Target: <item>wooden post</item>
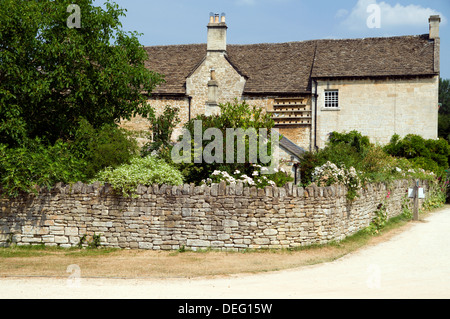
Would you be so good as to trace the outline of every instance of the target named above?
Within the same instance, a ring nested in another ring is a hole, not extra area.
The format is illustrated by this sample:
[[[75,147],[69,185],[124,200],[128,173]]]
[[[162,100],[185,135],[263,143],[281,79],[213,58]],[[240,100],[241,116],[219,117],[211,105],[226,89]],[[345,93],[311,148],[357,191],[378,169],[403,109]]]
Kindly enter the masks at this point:
[[[418,221],[419,219],[419,182],[417,181],[415,186],[414,187],[414,200],[413,215],[413,219],[414,221]]]

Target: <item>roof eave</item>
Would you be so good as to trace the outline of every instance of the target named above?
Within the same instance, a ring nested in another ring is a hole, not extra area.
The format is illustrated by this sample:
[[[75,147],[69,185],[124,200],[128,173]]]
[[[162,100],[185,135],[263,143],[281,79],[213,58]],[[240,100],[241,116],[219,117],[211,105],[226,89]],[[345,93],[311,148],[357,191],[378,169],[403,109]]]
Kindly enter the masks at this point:
[[[337,76],[312,76],[311,79],[316,80],[327,80],[332,79],[336,80],[343,79],[355,79],[359,80],[364,79],[376,79],[397,78],[407,78],[428,77],[432,77],[437,76],[440,74],[438,73],[432,72],[434,73],[430,73],[408,74],[401,74],[379,75],[373,75],[351,76],[343,76],[345,75]]]

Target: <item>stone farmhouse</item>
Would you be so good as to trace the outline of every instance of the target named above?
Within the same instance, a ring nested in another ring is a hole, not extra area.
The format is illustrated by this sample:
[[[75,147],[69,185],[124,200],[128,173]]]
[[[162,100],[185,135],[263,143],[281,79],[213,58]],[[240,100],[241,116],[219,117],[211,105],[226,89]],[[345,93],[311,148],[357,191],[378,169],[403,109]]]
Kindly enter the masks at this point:
[[[372,142],[387,143],[393,134],[405,135],[410,133],[419,134],[428,139],[437,138],[440,41],[439,34],[440,16],[429,17],[429,33],[421,35],[354,39],[330,39],[283,43],[273,43],[238,45],[227,44],[227,26],[224,15],[211,14],[207,29],[207,44],[198,44],[145,47],[149,57],[147,64],[149,69],[165,75],[165,83],[156,88],[149,97],[149,103],[160,113],[166,105],[179,106],[182,122],[173,135],[180,135],[182,124],[200,114],[211,114],[218,111],[218,104],[232,101],[236,99],[261,107],[271,114],[280,133],[284,136],[281,146],[285,159],[297,160],[305,150],[309,151],[324,147],[331,131],[349,132],[354,129],[370,137]],[[139,127],[139,121],[135,119],[135,126]]]

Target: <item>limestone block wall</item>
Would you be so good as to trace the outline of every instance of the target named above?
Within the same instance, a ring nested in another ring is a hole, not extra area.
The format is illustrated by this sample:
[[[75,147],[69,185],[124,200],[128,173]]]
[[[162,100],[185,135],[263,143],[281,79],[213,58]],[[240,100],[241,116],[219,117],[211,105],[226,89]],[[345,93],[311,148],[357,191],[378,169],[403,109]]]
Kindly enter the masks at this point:
[[[218,85],[217,92],[217,103],[222,103],[231,102],[236,98],[240,99],[242,95],[246,81],[244,77],[238,73],[228,61],[223,54],[215,52],[209,52],[203,62],[199,66],[186,80],[186,94],[192,97],[191,110],[193,118],[200,114],[205,114],[209,115],[218,111],[218,107],[212,107],[205,104],[208,102],[208,83],[211,79],[211,69],[214,69],[215,75],[215,79]]]
[[[288,183],[284,188],[270,187],[263,189],[245,187],[241,184],[234,185],[216,184],[207,187],[188,185],[178,186],[158,185],[137,187],[137,198],[123,197],[115,193],[109,185],[91,184],[57,185],[51,190],[42,190],[37,194],[23,195],[12,199],[0,196],[0,246],[15,243],[19,245],[42,244],[53,246],[71,247],[79,244],[81,238],[92,239],[94,235],[100,236],[101,246],[131,249],[171,250],[183,247],[188,249],[211,248],[222,250],[233,250],[267,248],[286,248],[304,245],[319,244],[342,239],[369,225],[379,204],[386,202],[390,217],[402,213],[401,204],[406,195],[407,188],[413,186],[413,181],[397,181],[387,189],[384,184],[372,184],[359,192],[359,197],[353,203],[346,200],[346,189],[341,186],[301,188]]]
[[[341,132],[355,130],[370,137],[372,142],[388,143],[393,134],[398,134],[403,137],[408,134],[419,134],[428,139],[437,139],[438,93],[438,77],[428,78],[367,80],[340,80],[318,81],[317,140],[318,147],[324,147],[328,139],[328,134],[333,131]],[[324,92],[328,89],[339,89],[339,109],[325,109]]]
[[[172,139],[176,140],[178,136],[182,133],[183,129],[183,125],[189,120],[189,99],[186,97],[174,97],[170,98],[164,97],[157,97],[153,96],[149,98],[147,103],[151,105],[155,111],[155,115],[158,116],[162,114],[166,106],[169,105],[173,107],[177,107],[179,111],[178,115],[180,119],[180,123],[175,127],[172,135]],[[122,120],[120,124],[125,129],[139,133],[142,135],[138,139],[141,145],[145,144],[149,140],[145,137],[145,133],[149,131],[149,124],[148,120],[140,116],[136,116],[129,120]]]

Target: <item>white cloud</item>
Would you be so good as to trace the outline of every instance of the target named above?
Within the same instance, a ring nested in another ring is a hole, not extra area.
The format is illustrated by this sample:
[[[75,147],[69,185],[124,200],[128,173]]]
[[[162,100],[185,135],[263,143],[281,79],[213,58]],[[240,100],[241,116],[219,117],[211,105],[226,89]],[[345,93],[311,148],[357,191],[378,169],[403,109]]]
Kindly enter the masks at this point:
[[[336,18],[345,18],[341,24],[351,30],[359,30],[363,28],[367,28],[367,20],[373,11],[368,10],[368,6],[376,4],[380,10],[380,26],[387,29],[404,26],[409,27],[420,27],[428,24],[428,18],[432,15],[440,15],[442,20],[442,24],[445,24],[447,21],[446,17],[441,13],[431,8],[425,8],[419,5],[411,4],[406,6],[399,4],[392,5],[383,1],[378,2],[377,0],[358,0],[357,4],[348,15],[345,15],[345,9],[339,10],[336,14]]]
[[[338,10],[335,16],[337,18],[343,18],[349,14],[348,10],[344,9],[339,9],[341,10]]]

